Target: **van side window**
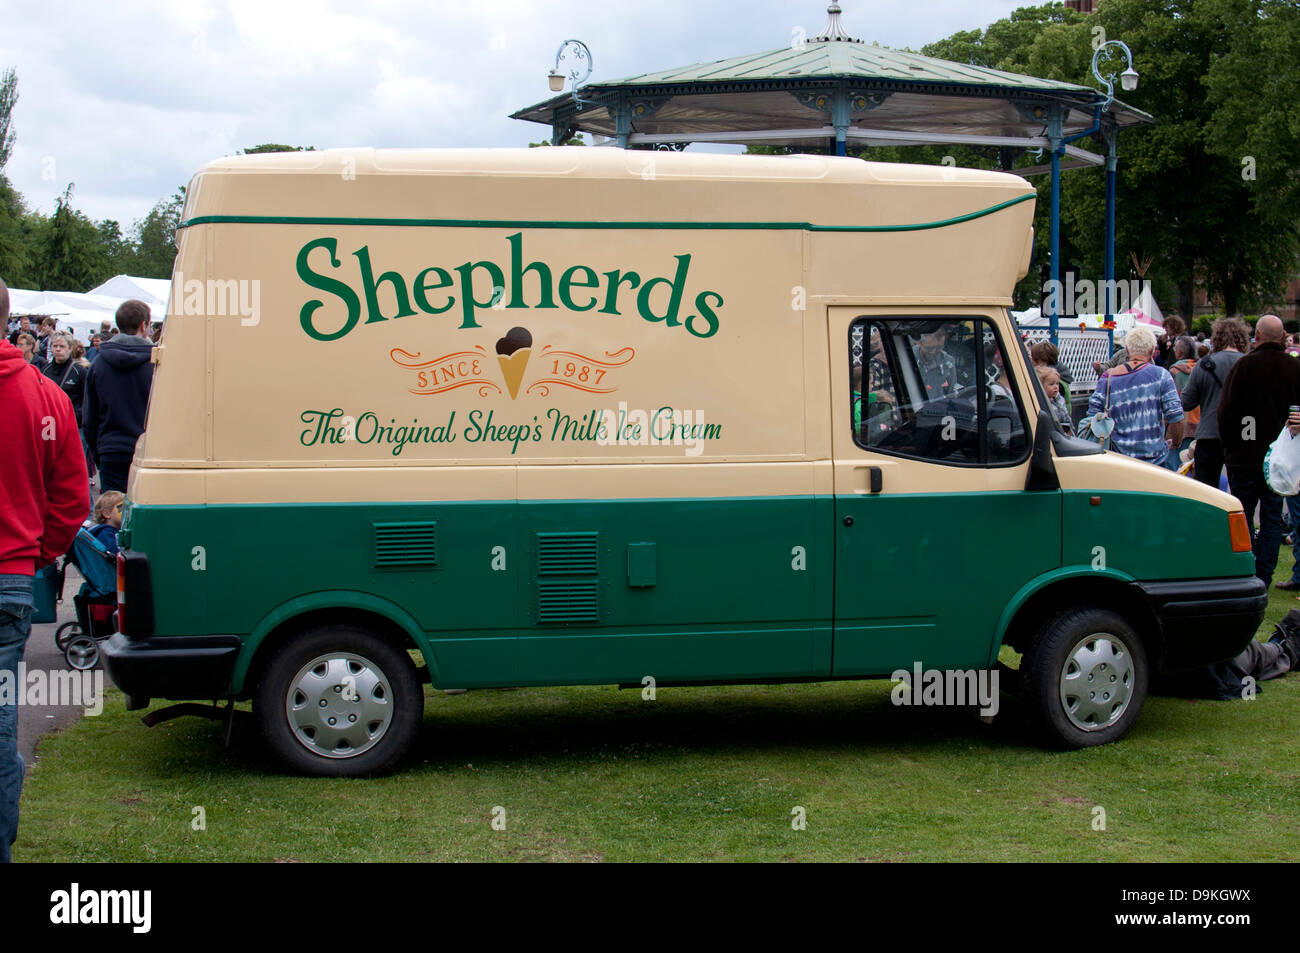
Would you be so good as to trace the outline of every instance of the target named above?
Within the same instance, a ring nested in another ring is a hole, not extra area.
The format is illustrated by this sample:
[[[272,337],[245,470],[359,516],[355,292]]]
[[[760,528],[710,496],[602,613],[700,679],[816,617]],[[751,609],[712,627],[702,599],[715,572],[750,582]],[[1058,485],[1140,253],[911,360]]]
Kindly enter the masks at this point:
[[[1008,370],[1005,351],[990,321],[939,318],[861,319],[852,323],[849,343],[852,390],[852,421],[855,443],[865,449],[952,465],[995,466],[1022,463],[1029,451],[1025,415]]]

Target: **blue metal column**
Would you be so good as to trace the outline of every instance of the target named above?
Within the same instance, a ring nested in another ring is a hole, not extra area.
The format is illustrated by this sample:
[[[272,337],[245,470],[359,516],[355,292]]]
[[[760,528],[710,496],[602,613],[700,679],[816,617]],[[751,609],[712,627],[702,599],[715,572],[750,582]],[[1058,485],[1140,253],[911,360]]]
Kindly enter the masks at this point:
[[[1117,130],[1113,127],[1109,130],[1108,141],[1108,153],[1106,162],[1107,178],[1105,267],[1105,318],[1107,322],[1113,321],[1115,264],[1114,259],[1116,220]],[[1113,329],[1111,334],[1113,346]]]
[[[832,121],[835,131],[835,155],[840,156],[847,156],[847,131],[851,123],[850,98],[848,91],[841,87],[834,90],[832,101]]]
[[[1052,105],[1048,122],[1048,136],[1051,153],[1050,260],[1051,292],[1048,296],[1050,340],[1054,345],[1058,345],[1060,278],[1060,159],[1063,152],[1063,133],[1064,115],[1061,105]]]
[[[631,108],[626,94],[620,92],[618,100],[615,118],[616,122],[616,132],[618,148],[627,149],[631,128]]]

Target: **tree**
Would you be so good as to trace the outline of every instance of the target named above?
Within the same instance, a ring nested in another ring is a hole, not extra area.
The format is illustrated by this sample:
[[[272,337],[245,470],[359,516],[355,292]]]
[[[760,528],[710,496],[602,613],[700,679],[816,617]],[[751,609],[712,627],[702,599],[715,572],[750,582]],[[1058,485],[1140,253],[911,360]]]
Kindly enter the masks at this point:
[[[1121,139],[1120,191],[1121,227],[1120,257],[1128,250],[1156,258],[1154,273],[1176,287],[1179,310],[1190,315],[1197,286],[1221,299],[1227,313],[1238,313],[1278,299],[1295,268],[1300,246],[1296,239],[1296,207],[1261,208],[1254,183],[1243,181],[1240,146],[1251,133],[1253,116],[1286,107],[1274,81],[1260,87],[1259,78],[1295,76],[1293,62],[1278,55],[1286,49],[1263,49],[1260,37],[1283,24],[1273,19],[1285,5],[1255,0],[1168,0],[1156,8],[1144,0],[1106,0],[1096,16],[1109,37],[1122,38],[1133,48],[1142,77],[1139,89],[1125,98],[1156,117],[1157,126],[1125,134]],[[1252,68],[1248,95],[1229,77],[1235,74],[1240,83],[1242,58],[1249,57]],[[1070,224],[1095,236],[1090,243],[1100,245],[1100,225],[1072,218]],[[1244,109],[1243,94],[1257,99],[1255,110]],[[1218,69],[1220,95],[1216,101],[1212,79]],[[1235,148],[1227,130],[1241,130]],[[1218,67],[1224,62],[1234,65],[1230,71]]]
[[[6,176],[0,173],[0,276],[10,285],[16,287],[27,287],[34,283],[30,272],[31,260],[28,250],[25,222],[28,213],[21,195],[14,189]]]
[[[946,60],[1010,72],[1074,82],[1078,64],[1078,53],[1055,61],[1047,50],[1060,51],[1064,45],[1061,40],[1072,35],[1073,29],[1090,21],[1087,15],[1066,8],[1060,1],[1017,9],[1007,18],[994,23],[984,30],[963,31],[922,47],[923,54]]]
[[[568,146],[586,146],[587,144],[581,133],[572,136],[560,145]],[[552,141],[546,140],[536,142],[528,142],[528,148],[549,147],[553,145]]]
[[[1137,92],[1122,94],[1125,101],[1155,116],[1158,125],[1125,132],[1120,136],[1116,259],[1122,269],[1131,256],[1155,260],[1150,276],[1157,299],[1177,298],[1179,311],[1190,315],[1198,286],[1221,298],[1229,314],[1278,300],[1300,255],[1300,181],[1293,158],[1300,150],[1300,79],[1294,65],[1300,58],[1300,11],[1292,0],[1106,0],[1092,17],[1077,14],[1056,3],[1021,9],[983,31],[966,31],[924,47],[927,55],[1037,76],[1096,86],[1090,68],[1095,28],[1131,46],[1141,78]],[[1062,260],[1100,277],[1104,252],[1104,171],[1093,169],[1067,172],[1062,179]],[[1044,260],[1048,237],[1049,181],[1040,178],[1036,228],[1039,262]],[[1036,298],[1037,275],[1030,275],[1016,292],[1021,306]],[[1258,181],[1243,180],[1244,156],[1255,156]],[[1078,144],[1104,153],[1106,144],[1095,138]]]
[[[159,201],[142,221],[137,222],[134,229],[135,245],[135,267],[138,277],[171,278],[176,253],[175,234],[184,205],[186,188],[182,185],[172,197]]]
[[[136,274],[137,258],[135,246],[125,238],[117,221],[106,219],[97,224],[97,229],[100,242],[105,252],[106,270],[105,280],[119,274]]]
[[[55,215],[44,221],[36,240],[36,269],[39,289],[85,292],[103,280],[108,264],[107,255],[102,245],[99,230],[84,214],[71,208],[71,197],[73,184],[69,184],[66,190],[56,201]]]
[[[315,146],[310,146],[304,147],[270,143],[266,143],[242,150],[238,154],[246,155],[266,153],[292,152],[303,151],[315,151]]]
[[[1214,113],[1206,131],[1207,149],[1234,171],[1237,201],[1250,205],[1250,213],[1259,223],[1258,239],[1264,246],[1233,274],[1251,298],[1258,299],[1294,266],[1298,249],[1297,224],[1300,220],[1300,176],[1295,161],[1300,152],[1300,74],[1294,65],[1300,61],[1300,7],[1292,0],[1273,0],[1244,4],[1245,10],[1234,11],[1235,3],[1219,0],[1220,16],[1237,15],[1240,40],[1210,64],[1205,84]],[[1231,280],[1212,273],[1208,279],[1212,286],[1228,285]]]
[[[10,68],[0,75],[0,170],[6,165],[11,155],[16,136],[12,126],[12,112],[18,99],[16,70]]]

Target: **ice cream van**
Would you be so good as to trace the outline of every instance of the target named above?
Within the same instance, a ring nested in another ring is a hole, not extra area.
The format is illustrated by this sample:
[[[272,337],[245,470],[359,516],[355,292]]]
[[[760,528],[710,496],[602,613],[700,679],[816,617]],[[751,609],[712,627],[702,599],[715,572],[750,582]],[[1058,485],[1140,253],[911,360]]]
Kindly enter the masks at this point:
[[[1031,258],[1034,190],[1016,175],[819,157],[762,157],[545,147],[518,151],[349,150],[232,157],[205,166],[189,185],[148,420],[132,466],[120,564],[120,632],[105,647],[107,670],[138,710],[156,699],[250,701],[267,744],[293,771],[356,776],[391,768],[421,729],[425,682],[439,689],[582,684],[705,684],[887,678],[899,671],[990,671],[1004,645],[1021,654],[1021,690],[1046,739],[1069,748],[1116,741],[1135,724],[1152,674],[1230,658],[1253,636],[1266,606],[1240,504],[1203,484],[1062,435],[1055,427],[1007,309]]]

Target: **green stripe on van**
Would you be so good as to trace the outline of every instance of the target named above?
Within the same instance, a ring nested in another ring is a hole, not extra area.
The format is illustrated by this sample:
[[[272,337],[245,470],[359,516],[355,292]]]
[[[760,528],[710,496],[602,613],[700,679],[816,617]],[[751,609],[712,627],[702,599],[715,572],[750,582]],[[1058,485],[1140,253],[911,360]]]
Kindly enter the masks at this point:
[[[936,229],[977,219],[1036,198],[1036,192],[1031,192],[987,208],[956,217],[932,222],[891,225],[821,225],[804,222],[561,221],[531,220],[425,219],[312,216],[213,215],[200,216],[183,221],[176,227],[183,228],[204,224],[267,224],[471,228],[492,228],[662,230],[798,230],[814,232],[903,232]]]

